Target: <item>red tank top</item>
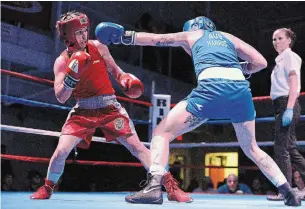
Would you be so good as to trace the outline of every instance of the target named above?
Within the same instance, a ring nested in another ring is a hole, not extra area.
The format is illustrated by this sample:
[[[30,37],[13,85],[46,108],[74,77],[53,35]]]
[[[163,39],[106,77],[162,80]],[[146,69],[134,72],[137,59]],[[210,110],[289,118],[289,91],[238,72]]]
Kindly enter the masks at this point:
[[[89,68],[81,75],[80,80],[77,84],[73,92],[75,99],[85,98],[103,95],[110,95],[115,93],[110,80],[105,62],[101,56],[97,48],[90,40],[87,45],[88,52],[91,57],[91,64]],[[67,60],[69,59],[67,51],[63,51],[61,55],[64,56]]]

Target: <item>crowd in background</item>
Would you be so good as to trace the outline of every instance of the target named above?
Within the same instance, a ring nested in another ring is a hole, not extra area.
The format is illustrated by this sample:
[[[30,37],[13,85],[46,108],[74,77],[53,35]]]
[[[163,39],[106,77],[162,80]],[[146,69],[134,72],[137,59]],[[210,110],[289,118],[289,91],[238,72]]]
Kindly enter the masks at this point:
[[[137,169],[140,168],[128,168],[120,167],[108,169],[103,167],[91,167],[76,165],[78,164],[72,165],[68,164],[66,167],[66,173],[61,177],[56,190],[59,191],[77,191],[90,192],[113,191],[133,191],[137,190],[139,185],[135,184],[136,181],[131,178],[119,174],[124,173],[124,170]],[[204,176],[201,182],[192,178],[189,185],[185,185],[184,180],[180,178],[180,173],[181,169],[176,166],[172,166],[170,171],[186,192],[193,193],[213,193],[236,194],[272,195],[276,193],[276,188],[261,174],[254,172],[254,176],[247,177],[244,175],[236,176],[235,174],[231,174],[221,182],[218,181],[217,188],[213,188],[213,182],[209,176]],[[27,181],[25,187],[21,187],[15,180],[15,175],[11,165],[11,161],[2,159],[1,164],[2,171],[1,174],[2,179],[1,186],[1,191],[36,191],[44,182],[43,175],[36,170],[29,170],[27,173]],[[305,184],[298,171],[294,170],[293,173],[293,187],[301,196],[305,198]],[[6,154],[6,146],[1,144],[1,154]],[[140,169],[143,170],[143,175],[145,175],[144,169]],[[107,169],[107,173],[103,171]],[[173,164],[180,164],[176,162]]]
[[[110,191],[137,190],[138,186],[133,179],[128,179],[118,175],[122,173],[125,168],[116,168],[108,171],[107,176],[105,173],[105,168],[101,167],[94,168],[82,167],[78,165],[68,165],[65,173],[58,184],[58,191]],[[276,193],[276,189],[260,174],[250,179],[247,179],[241,176],[230,175],[222,182],[218,183],[217,189],[213,187],[213,183],[207,175],[200,183],[195,178],[191,180],[189,185],[184,185],[183,180],[176,175],[175,177],[185,189],[188,192],[226,193],[235,194],[244,194],[267,195]],[[171,68],[175,70],[170,72],[169,62],[170,54],[170,49],[166,48],[161,48],[145,47],[143,50],[143,68],[165,75],[171,74],[172,77],[190,83],[195,83],[191,62],[191,58],[181,50],[176,49],[171,52],[172,59],[179,60],[182,62],[172,62]],[[1,159],[1,175],[2,179],[1,186],[1,191],[36,191],[44,182],[43,175],[36,170],[32,170],[28,171],[26,187],[21,188],[15,180],[15,175],[9,160]],[[145,31],[155,33],[163,33],[176,32],[179,30],[163,22],[157,21],[148,13],[143,13],[134,27],[139,31]],[[293,171],[293,187],[305,198],[305,184],[298,171]],[[1,145],[1,153],[6,153],[6,149],[5,145]],[[20,24],[20,21],[15,22],[10,24]],[[144,169],[142,169],[143,177],[145,173]],[[24,117],[22,114],[18,116]],[[120,181],[120,184],[115,183]]]

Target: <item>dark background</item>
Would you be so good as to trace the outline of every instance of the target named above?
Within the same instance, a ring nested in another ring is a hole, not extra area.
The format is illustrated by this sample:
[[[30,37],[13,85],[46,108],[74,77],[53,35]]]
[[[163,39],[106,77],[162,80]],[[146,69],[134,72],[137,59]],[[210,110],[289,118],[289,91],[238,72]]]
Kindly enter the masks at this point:
[[[184,22],[197,16],[205,15],[214,21],[218,30],[231,33],[247,42],[256,48],[268,60],[268,67],[250,78],[251,87],[253,96],[262,96],[269,95],[270,87],[270,77],[277,54],[272,47],[272,33],[278,28],[287,27],[292,29],[297,34],[297,40],[293,49],[303,60],[305,56],[305,2],[212,2],[208,4],[204,2],[76,2],[64,2],[63,7],[63,12],[67,12],[71,8],[85,12],[92,21],[91,34],[93,39],[94,28],[99,22],[111,20],[120,24],[125,25],[127,29],[134,29],[138,31],[149,31],[153,33],[156,27],[158,33],[178,32],[182,30]],[[127,190],[138,190],[138,184],[145,176],[145,168],[139,168],[104,166],[99,167],[87,166],[80,166],[76,164],[66,166],[61,190],[76,191],[88,190],[88,184],[93,181],[98,182],[98,190],[102,191]],[[1,21],[44,34],[54,37],[54,22],[51,18],[53,2],[40,2],[42,9],[39,13],[27,13],[9,9],[3,5],[27,8],[34,6],[29,2],[1,2]],[[76,159],[73,151],[68,159],[97,160],[128,162],[139,162],[122,146],[97,143],[93,142],[89,150],[79,150],[79,154]],[[17,117],[16,122],[9,125],[26,126],[26,120],[39,112],[47,119],[53,121],[58,127],[30,127],[59,131],[67,116],[67,112],[48,110],[44,108],[32,108],[19,105],[2,106],[2,112],[11,112],[12,118]],[[172,48],[172,68],[171,77],[192,84],[196,83],[193,71],[192,60],[182,49]],[[156,58],[155,49],[148,47],[144,49],[143,66],[152,71],[168,75],[168,49],[162,48],[157,51],[161,56],[161,61]],[[235,141],[235,136],[227,126],[208,126],[214,136],[223,134],[226,140],[231,133],[231,139]],[[147,125],[136,125],[140,138],[147,142]],[[238,148],[240,165],[253,165]],[[36,140],[33,135],[17,134],[13,137],[24,140]],[[305,91],[305,76],[303,63],[301,73],[301,79],[302,91]],[[196,134],[188,140],[182,142],[198,142],[202,140]],[[26,148],[23,153],[16,153],[11,149],[6,149],[7,154],[26,155]],[[47,164],[39,164],[36,169],[43,170],[46,174]],[[272,156],[273,148],[269,147],[264,149]],[[55,150],[57,143],[55,139],[54,143],[50,149]],[[101,14],[104,18],[95,19],[97,13]],[[97,130],[96,136],[104,136],[101,132]],[[266,128],[265,132],[272,132],[272,129]],[[37,145],[37,149],[43,152],[42,148]],[[50,153],[46,153],[44,157],[50,157]],[[247,183],[250,184],[250,179],[246,179]],[[20,164],[33,164],[21,162]],[[40,137],[44,141],[46,137]],[[267,138],[268,142],[273,139]],[[2,137],[6,136],[1,132]],[[303,115],[305,109],[303,105]],[[209,139],[213,139],[212,135]]]

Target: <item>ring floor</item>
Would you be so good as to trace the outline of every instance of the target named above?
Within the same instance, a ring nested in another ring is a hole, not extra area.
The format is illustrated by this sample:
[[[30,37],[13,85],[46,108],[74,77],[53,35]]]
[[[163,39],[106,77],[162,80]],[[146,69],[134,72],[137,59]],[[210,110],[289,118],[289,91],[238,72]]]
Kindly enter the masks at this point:
[[[54,193],[51,199],[47,200],[32,200],[28,197],[32,194],[28,192],[1,192],[1,208],[4,209],[143,209],[152,208],[157,209],[162,208],[177,209],[181,208],[188,209],[243,209],[269,209],[290,208],[285,206],[283,201],[270,201],[266,200],[266,196],[246,195],[230,195],[208,194],[191,194],[194,200],[192,203],[185,203],[169,202],[165,192],[163,196],[164,200],[162,205],[132,204],[125,202],[124,197],[130,193],[124,192],[111,193],[106,192],[98,193],[80,193],[72,192],[74,193],[60,192]],[[304,205],[298,208],[305,208]]]

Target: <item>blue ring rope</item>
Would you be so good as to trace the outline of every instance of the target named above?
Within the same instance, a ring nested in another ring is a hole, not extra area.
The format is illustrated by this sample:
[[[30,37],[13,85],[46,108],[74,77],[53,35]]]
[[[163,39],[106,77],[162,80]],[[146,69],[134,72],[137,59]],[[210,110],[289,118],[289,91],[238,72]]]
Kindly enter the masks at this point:
[[[26,99],[22,98],[19,98],[11,96],[5,95],[1,95],[1,100],[4,101],[17,103],[35,107],[43,107],[52,108],[60,110],[67,110],[69,111],[73,108],[69,107],[63,106],[47,103],[40,102]],[[206,124],[228,124],[232,122],[229,120],[210,120],[205,123]],[[273,117],[265,117],[263,118],[255,118],[256,122],[270,122],[275,121],[275,118]],[[142,120],[132,119],[132,121],[136,124],[150,124],[150,122]],[[301,115],[300,118],[301,121],[305,121],[305,115]]]
[[[40,102],[26,99],[22,98],[19,98],[6,95],[1,95],[1,100],[4,101],[18,103],[18,104],[22,104],[35,107],[43,107],[52,108],[60,110],[66,110],[70,111],[72,109],[71,107],[63,106],[47,103]],[[148,121],[133,119],[131,120],[136,124],[149,124],[149,122]]]

